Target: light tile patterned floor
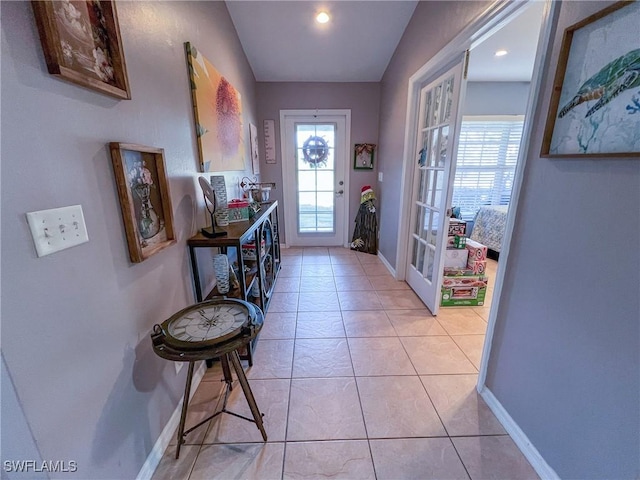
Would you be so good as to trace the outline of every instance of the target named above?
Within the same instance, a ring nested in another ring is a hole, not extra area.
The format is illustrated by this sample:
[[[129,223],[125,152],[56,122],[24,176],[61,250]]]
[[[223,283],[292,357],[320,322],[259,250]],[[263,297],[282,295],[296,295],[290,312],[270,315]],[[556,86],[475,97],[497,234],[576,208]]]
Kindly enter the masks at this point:
[[[397,282],[376,256],[338,248],[313,248],[305,249],[294,248],[283,250],[283,267],[257,348],[254,365],[246,371],[270,440],[264,444],[254,424],[224,413],[190,434],[178,460],[174,459],[175,439],[168,448],[153,479],[261,479],[438,479],[536,479],[537,475],[475,390],[489,307],[443,308],[434,318],[405,282]],[[221,397],[221,372],[217,365],[207,371],[190,405],[187,426],[193,425],[213,411]],[[227,408],[242,415],[251,416],[240,388],[234,389]],[[489,260],[488,273],[491,293],[498,263]]]

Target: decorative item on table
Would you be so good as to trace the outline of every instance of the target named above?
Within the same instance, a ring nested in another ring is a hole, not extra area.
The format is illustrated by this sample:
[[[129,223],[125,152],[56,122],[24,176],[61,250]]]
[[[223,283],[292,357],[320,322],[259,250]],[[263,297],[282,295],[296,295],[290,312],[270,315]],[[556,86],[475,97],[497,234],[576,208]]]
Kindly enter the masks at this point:
[[[173,226],[172,208],[165,166],[163,149],[138,145],[113,142],[109,144],[115,176],[131,262],[138,263],[176,242]]]
[[[256,176],[252,179],[245,177],[241,181],[240,185],[244,192],[246,197],[251,198],[255,202],[259,204],[269,202],[271,190],[276,188],[276,184],[272,182],[259,182]]]
[[[229,264],[227,255],[223,254],[216,254],[212,256],[213,263],[213,267],[216,280],[216,286],[219,294],[225,294],[229,292],[230,287]]]
[[[640,2],[632,1],[617,2],[565,29],[544,136],[541,155],[547,157],[618,156],[637,157],[640,152],[640,138],[637,134],[640,129],[640,37],[637,32],[640,21]]]
[[[32,6],[47,66],[49,73],[65,80],[119,99],[131,99],[115,3],[110,1],[74,2],[66,1],[33,1]]]
[[[205,201],[205,205],[210,215],[211,221],[211,228],[202,228],[201,233],[208,238],[214,238],[228,235],[227,232],[221,231],[216,231],[215,226],[215,220],[214,215],[216,211],[217,204],[216,195],[210,183],[203,177],[199,177],[198,181],[202,189]]]
[[[245,260],[257,260],[256,250],[255,243],[247,243],[242,245],[242,255]],[[266,243],[263,238],[261,242],[260,255],[263,256],[266,251]]]
[[[216,224],[221,227],[228,226],[229,222],[228,209],[227,193],[225,179],[224,175],[212,175],[210,178],[210,182],[216,196],[217,206],[215,213]]]
[[[377,248],[378,228],[375,203],[376,197],[370,185],[364,185],[361,190],[361,203],[355,221],[356,225],[350,246],[351,249],[372,254],[377,254]]]
[[[245,141],[242,120],[242,107],[240,94],[192,44],[186,41],[185,45],[188,63],[191,91],[201,172],[224,171],[240,171],[245,169],[245,160],[244,149]]]
[[[245,200],[237,199],[233,199],[228,203],[229,217],[229,222],[231,223],[244,221],[249,220],[249,201]]]
[[[355,144],[354,149],[354,169],[373,169],[374,161],[374,154],[376,146],[375,144],[363,143],[365,144]]]
[[[259,298],[260,296],[260,291],[259,280],[260,279],[256,278],[255,279],[250,290],[250,296],[254,297],[255,298]]]

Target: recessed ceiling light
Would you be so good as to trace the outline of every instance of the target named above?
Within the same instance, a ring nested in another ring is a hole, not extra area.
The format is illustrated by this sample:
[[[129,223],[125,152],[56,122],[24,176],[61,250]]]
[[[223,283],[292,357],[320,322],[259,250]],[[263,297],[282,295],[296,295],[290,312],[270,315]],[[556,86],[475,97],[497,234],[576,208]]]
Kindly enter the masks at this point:
[[[330,17],[328,13],[324,11],[320,12],[316,15],[316,21],[321,24],[323,24],[327,23],[330,19]]]
[[[509,52],[506,50],[503,49],[496,51],[495,54],[496,57],[500,57],[505,55]]]

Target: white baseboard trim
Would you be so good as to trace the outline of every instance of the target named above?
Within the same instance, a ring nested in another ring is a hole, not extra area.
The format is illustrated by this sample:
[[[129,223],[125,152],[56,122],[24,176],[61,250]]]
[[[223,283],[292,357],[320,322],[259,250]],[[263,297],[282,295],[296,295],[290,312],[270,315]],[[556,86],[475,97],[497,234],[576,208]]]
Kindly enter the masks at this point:
[[[386,267],[394,277],[394,279],[396,275],[396,271],[395,270],[383,255],[378,250],[377,254],[379,258]]]
[[[146,480],[151,479],[162,458],[167,447],[172,439],[179,424],[183,402],[181,398],[171,417],[158,438],[136,478],[136,480]],[[201,364],[195,369],[192,381],[192,385],[190,399],[192,398],[197,388],[205,373],[206,369],[205,362],[201,362]]]
[[[522,430],[490,390],[484,385],[479,393],[491,410],[532,466],[541,479],[546,480],[560,480],[560,478],[554,470],[544,459]]]

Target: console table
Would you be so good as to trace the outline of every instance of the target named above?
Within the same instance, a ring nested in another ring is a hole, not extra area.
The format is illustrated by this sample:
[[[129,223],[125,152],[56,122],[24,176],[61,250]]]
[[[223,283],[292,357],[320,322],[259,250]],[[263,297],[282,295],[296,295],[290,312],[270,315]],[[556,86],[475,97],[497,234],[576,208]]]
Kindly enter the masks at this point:
[[[200,302],[220,296],[242,299],[258,305],[266,315],[275,284],[276,278],[281,266],[278,224],[278,202],[275,201],[261,204],[261,209],[249,220],[231,223],[225,227],[216,227],[216,231],[225,231],[227,236],[208,238],[199,233],[187,240],[190,257],[196,301]],[[219,293],[215,287],[210,291],[204,293],[196,251],[200,248],[218,249],[220,253],[227,254],[238,279],[238,286],[225,294]],[[255,339],[248,346],[246,358],[252,365],[252,349]]]

